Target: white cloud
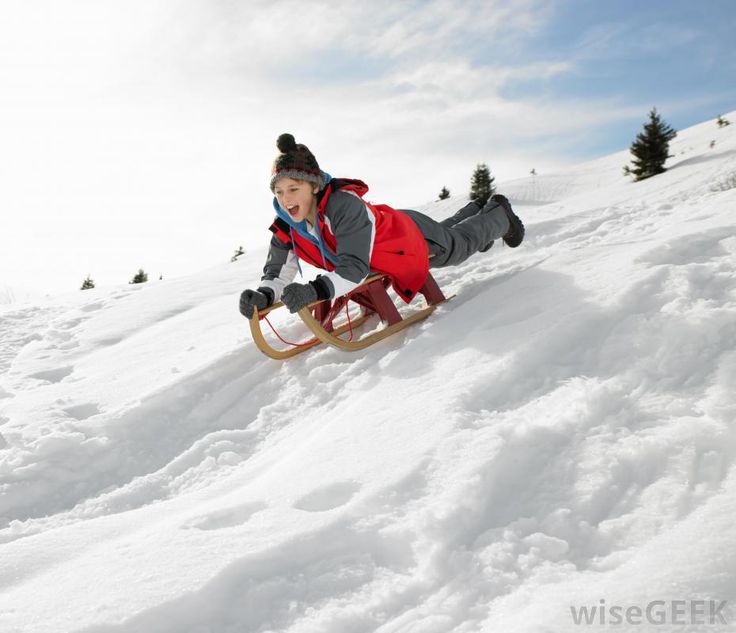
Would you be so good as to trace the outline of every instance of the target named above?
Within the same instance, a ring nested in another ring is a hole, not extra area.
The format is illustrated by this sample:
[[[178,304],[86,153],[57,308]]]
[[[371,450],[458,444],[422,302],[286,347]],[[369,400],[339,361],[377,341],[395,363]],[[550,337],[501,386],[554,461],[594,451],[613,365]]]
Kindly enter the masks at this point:
[[[488,162],[499,180],[525,174],[531,167],[560,162],[558,156],[538,157],[545,139],[573,135],[591,122],[617,115],[614,107],[505,99],[502,90],[512,80],[546,81],[573,69],[567,61],[524,58],[524,45],[544,24],[549,11],[541,0],[509,1],[354,2],[187,0],[165,2],[93,0],[4,3],[0,11],[0,86],[13,98],[0,101],[0,204],[15,218],[16,226],[5,228],[0,277],[26,275],[53,286],[75,287],[90,272],[99,283],[125,282],[140,265],[168,274],[185,273],[229,256],[231,249],[263,231],[269,220],[270,196],[266,185],[277,134],[288,130],[311,147],[326,170],[367,180],[380,201],[401,206],[423,203],[445,185],[457,193],[465,191],[475,163]],[[514,57],[514,64],[500,64],[501,58]]]
[[[706,34],[694,27],[686,27],[678,24],[656,23],[633,24],[622,22],[606,22],[592,26],[585,31],[575,45],[575,59],[579,61],[584,60],[607,60],[659,54],[665,52],[670,53],[678,47],[687,45]]]

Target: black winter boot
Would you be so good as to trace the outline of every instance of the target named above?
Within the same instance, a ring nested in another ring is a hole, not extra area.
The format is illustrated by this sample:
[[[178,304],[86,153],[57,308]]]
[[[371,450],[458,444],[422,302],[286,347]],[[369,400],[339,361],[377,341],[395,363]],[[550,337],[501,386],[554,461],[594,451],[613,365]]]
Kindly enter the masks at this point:
[[[516,248],[522,243],[525,233],[525,228],[520,218],[513,211],[510,203],[506,197],[500,194],[494,194],[490,199],[503,207],[506,213],[510,226],[508,231],[502,238],[505,244],[512,248]]]

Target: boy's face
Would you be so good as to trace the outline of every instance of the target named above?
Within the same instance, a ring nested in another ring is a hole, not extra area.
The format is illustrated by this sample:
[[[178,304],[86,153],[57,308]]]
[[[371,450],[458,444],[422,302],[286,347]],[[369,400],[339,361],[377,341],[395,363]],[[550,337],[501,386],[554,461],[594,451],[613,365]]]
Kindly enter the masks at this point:
[[[316,202],[315,194],[318,192],[318,187],[310,182],[304,181],[300,181],[289,178],[281,178],[275,184],[274,189],[274,193],[280,206],[288,212],[290,216],[295,222],[299,222],[307,218]],[[311,214],[312,219],[314,214]]]

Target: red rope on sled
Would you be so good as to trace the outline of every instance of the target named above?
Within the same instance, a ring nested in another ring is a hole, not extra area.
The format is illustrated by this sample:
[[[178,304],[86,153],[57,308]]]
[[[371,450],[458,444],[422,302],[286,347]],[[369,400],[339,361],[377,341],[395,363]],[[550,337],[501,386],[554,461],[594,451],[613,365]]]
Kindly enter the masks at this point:
[[[262,317],[268,324],[271,329],[278,339],[285,344],[297,347],[303,346],[307,346],[313,344],[317,339],[316,337],[306,342],[302,343],[295,343],[287,341],[281,337],[274,327],[271,323],[267,316]]]
[[[268,318],[268,316],[264,316],[263,318],[268,324],[271,329],[276,336],[282,343],[296,347],[306,346],[311,345],[319,339],[315,337],[308,341],[301,343],[290,342],[281,337]],[[345,305],[345,309],[347,318],[349,335],[347,342],[353,341],[353,332],[348,303],[346,300]]]

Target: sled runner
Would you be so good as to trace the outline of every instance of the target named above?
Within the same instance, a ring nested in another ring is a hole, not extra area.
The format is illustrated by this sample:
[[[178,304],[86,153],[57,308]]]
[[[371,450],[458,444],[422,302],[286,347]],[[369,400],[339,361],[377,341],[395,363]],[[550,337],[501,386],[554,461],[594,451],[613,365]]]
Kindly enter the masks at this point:
[[[260,322],[264,320],[273,328],[267,318],[269,313],[283,306],[280,302],[261,311],[255,310],[249,324],[253,340],[263,353],[274,359],[285,359],[303,352],[323,342],[346,351],[356,351],[367,347],[429,316],[437,306],[453,297],[446,298],[432,276],[428,274],[420,293],[425,297],[428,306],[403,318],[387,291],[391,282],[387,275],[375,274],[368,277],[363,283],[347,294],[330,301],[318,301],[297,312],[315,338],[299,343],[289,343],[276,334],[278,338],[292,347],[280,350],[273,347],[265,340]],[[353,331],[361,325],[374,313],[385,323],[385,327],[358,340],[353,340]],[[360,315],[351,319],[349,309],[350,301],[360,306]],[[347,321],[336,327],[334,321],[344,309]],[[346,332],[350,333],[348,339],[339,337]]]

